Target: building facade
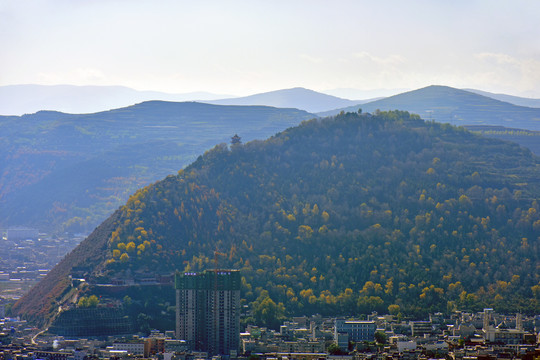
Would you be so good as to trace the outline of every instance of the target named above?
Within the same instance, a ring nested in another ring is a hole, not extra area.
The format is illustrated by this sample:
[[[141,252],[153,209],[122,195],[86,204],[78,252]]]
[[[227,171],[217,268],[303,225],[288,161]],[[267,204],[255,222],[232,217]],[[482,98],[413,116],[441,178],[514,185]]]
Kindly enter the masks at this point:
[[[515,345],[523,343],[523,339],[525,335],[525,331],[523,329],[522,316],[519,312],[516,316],[516,328],[511,328],[503,321],[496,327],[492,326],[491,322],[493,311],[492,309],[484,309],[484,319],[483,334],[484,340],[490,343],[496,343],[510,345]]]
[[[201,273],[177,273],[175,277],[176,301],[176,337],[180,340],[185,340],[191,349],[199,351],[204,351],[214,355],[229,355],[231,351],[238,351],[239,341],[240,289],[241,283],[240,272],[236,270],[208,270]]]
[[[348,342],[352,341],[356,342],[367,341],[373,341],[374,339],[377,326],[374,321],[350,321],[339,319],[335,319],[334,340],[340,348],[345,349],[347,348]]]
[[[433,332],[432,322],[430,321],[411,321],[410,323],[411,329],[411,333],[413,337],[420,337],[425,335],[426,334],[432,334]]]

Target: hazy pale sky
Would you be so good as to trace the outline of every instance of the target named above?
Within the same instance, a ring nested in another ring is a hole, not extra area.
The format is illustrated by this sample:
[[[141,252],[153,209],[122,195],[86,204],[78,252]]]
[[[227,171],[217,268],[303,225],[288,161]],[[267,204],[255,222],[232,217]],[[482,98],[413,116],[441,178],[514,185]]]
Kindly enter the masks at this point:
[[[188,1],[176,0],[0,0],[0,85],[26,84],[122,85],[141,90],[153,90],[178,93],[200,91],[240,95],[299,86],[319,91],[338,88],[371,89],[417,88],[437,84],[540,98],[540,1],[501,0],[435,0],[387,1],[247,0]]]

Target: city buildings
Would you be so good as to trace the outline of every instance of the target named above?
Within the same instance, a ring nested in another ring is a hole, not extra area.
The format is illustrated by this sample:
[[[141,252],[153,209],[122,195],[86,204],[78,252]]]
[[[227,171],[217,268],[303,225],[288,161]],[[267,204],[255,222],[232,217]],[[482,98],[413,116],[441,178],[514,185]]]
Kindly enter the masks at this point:
[[[240,308],[240,294],[241,278],[238,270],[228,270],[217,269],[196,273],[189,272],[183,273],[177,273],[175,277],[176,301],[176,339],[185,340],[191,350],[204,351],[214,355],[220,354],[225,355],[235,354],[238,350],[240,328],[239,324]]]
[[[484,309],[483,334],[485,340],[492,343],[513,344],[520,344],[524,338],[525,332],[523,329],[522,317],[521,313],[516,315],[515,324],[515,328],[510,328],[504,320],[496,326],[491,325],[493,309]]]
[[[367,317],[376,324],[377,332],[385,332],[386,339],[350,343],[348,349],[336,354],[334,343],[335,318],[317,315],[297,317],[283,323],[279,331],[247,324],[245,331],[240,334],[242,347],[236,356],[219,356],[191,349],[185,341],[174,339],[174,332],[153,330],[146,338],[138,335],[83,338],[66,338],[46,332],[36,336],[39,329],[30,327],[28,323],[15,319],[0,319],[0,359],[32,360],[37,359],[71,359],[75,360],[94,359],[145,358],[155,360],[249,360],[257,357],[264,360],[371,360],[398,359],[402,360],[425,359],[481,360],[510,359],[532,360],[540,357],[540,348],[537,329],[540,329],[540,316],[511,315],[499,314],[489,308],[482,312],[458,312],[442,315],[439,321],[431,317],[432,333],[413,337],[410,321],[387,315],[380,316],[373,314]],[[519,330],[524,334],[521,340],[501,336],[493,341],[484,335],[483,323],[484,319],[490,328],[497,324],[507,324],[498,330]],[[464,324],[474,327],[473,333],[465,336],[453,336],[454,329]],[[436,326],[440,321],[444,326]],[[348,320],[358,322],[362,320]]]

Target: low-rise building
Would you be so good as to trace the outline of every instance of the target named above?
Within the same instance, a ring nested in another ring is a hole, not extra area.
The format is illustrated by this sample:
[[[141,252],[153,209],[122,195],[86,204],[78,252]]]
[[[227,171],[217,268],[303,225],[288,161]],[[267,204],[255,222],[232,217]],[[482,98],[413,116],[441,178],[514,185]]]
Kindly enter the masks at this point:
[[[301,340],[297,341],[284,341],[279,344],[279,352],[298,353],[320,353],[325,351],[325,345],[323,341],[304,341]]]
[[[525,332],[523,329],[522,320],[522,315],[517,313],[515,320],[515,328],[510,328],[504,320],[495,327],[491,324],[495,317],[492,309],[484,309],[483,330],[483,336],[485,341],[491,343],[496,343],[509,345],[510,344],[518,344],[522,343]]]
[[[488,329],[484,329],[484,339],[491,343],[514,344],[521,344],[524,335],[524,331],[519,329],[513,329],[509,328],[503,323],[496,327],[489,327]]]
[[[125,351],[129,354],[136,355],[144,355],[145,351],[145,342],[141,340],[142,341],[124,342],[113,343],[112,348],[112,350],[119,351]]]

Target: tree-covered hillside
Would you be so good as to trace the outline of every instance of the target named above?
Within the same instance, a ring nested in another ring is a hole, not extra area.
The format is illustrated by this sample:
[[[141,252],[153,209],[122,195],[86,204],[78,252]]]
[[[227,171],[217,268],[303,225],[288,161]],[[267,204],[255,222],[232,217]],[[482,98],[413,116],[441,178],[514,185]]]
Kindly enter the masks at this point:
[[[490,306],[502,311],[538,312],[540,292],[539,258],[540,212],[540,160],[528,150],[511,143],[485,138],[453,126],[423,121],[414,115],[400,111],[369,114],[345,113],[334,118],[306,121],[267,140],[229,146],[221,143],[178,174],[139,190],[114,215],[99,233],[80,244],[89,248],[88,241],[98,241],[105,246],[90,282],[106,282],[134,272],[171,272],[175,270],[201,270],[214,267],[214,250],[228,255],[218,256],[219,266],[242,269],[244,298],[253,308],[255,320],[263,322],[270,308],[278,318],[281,311],[291,314],[359,314],[374,311],[416,315],[430,311],[448,311],[458,308],[477,309]],[[38,291],[34,289],[14,309],[29,308]],[[64,260],[58,265],[69,268]]]

